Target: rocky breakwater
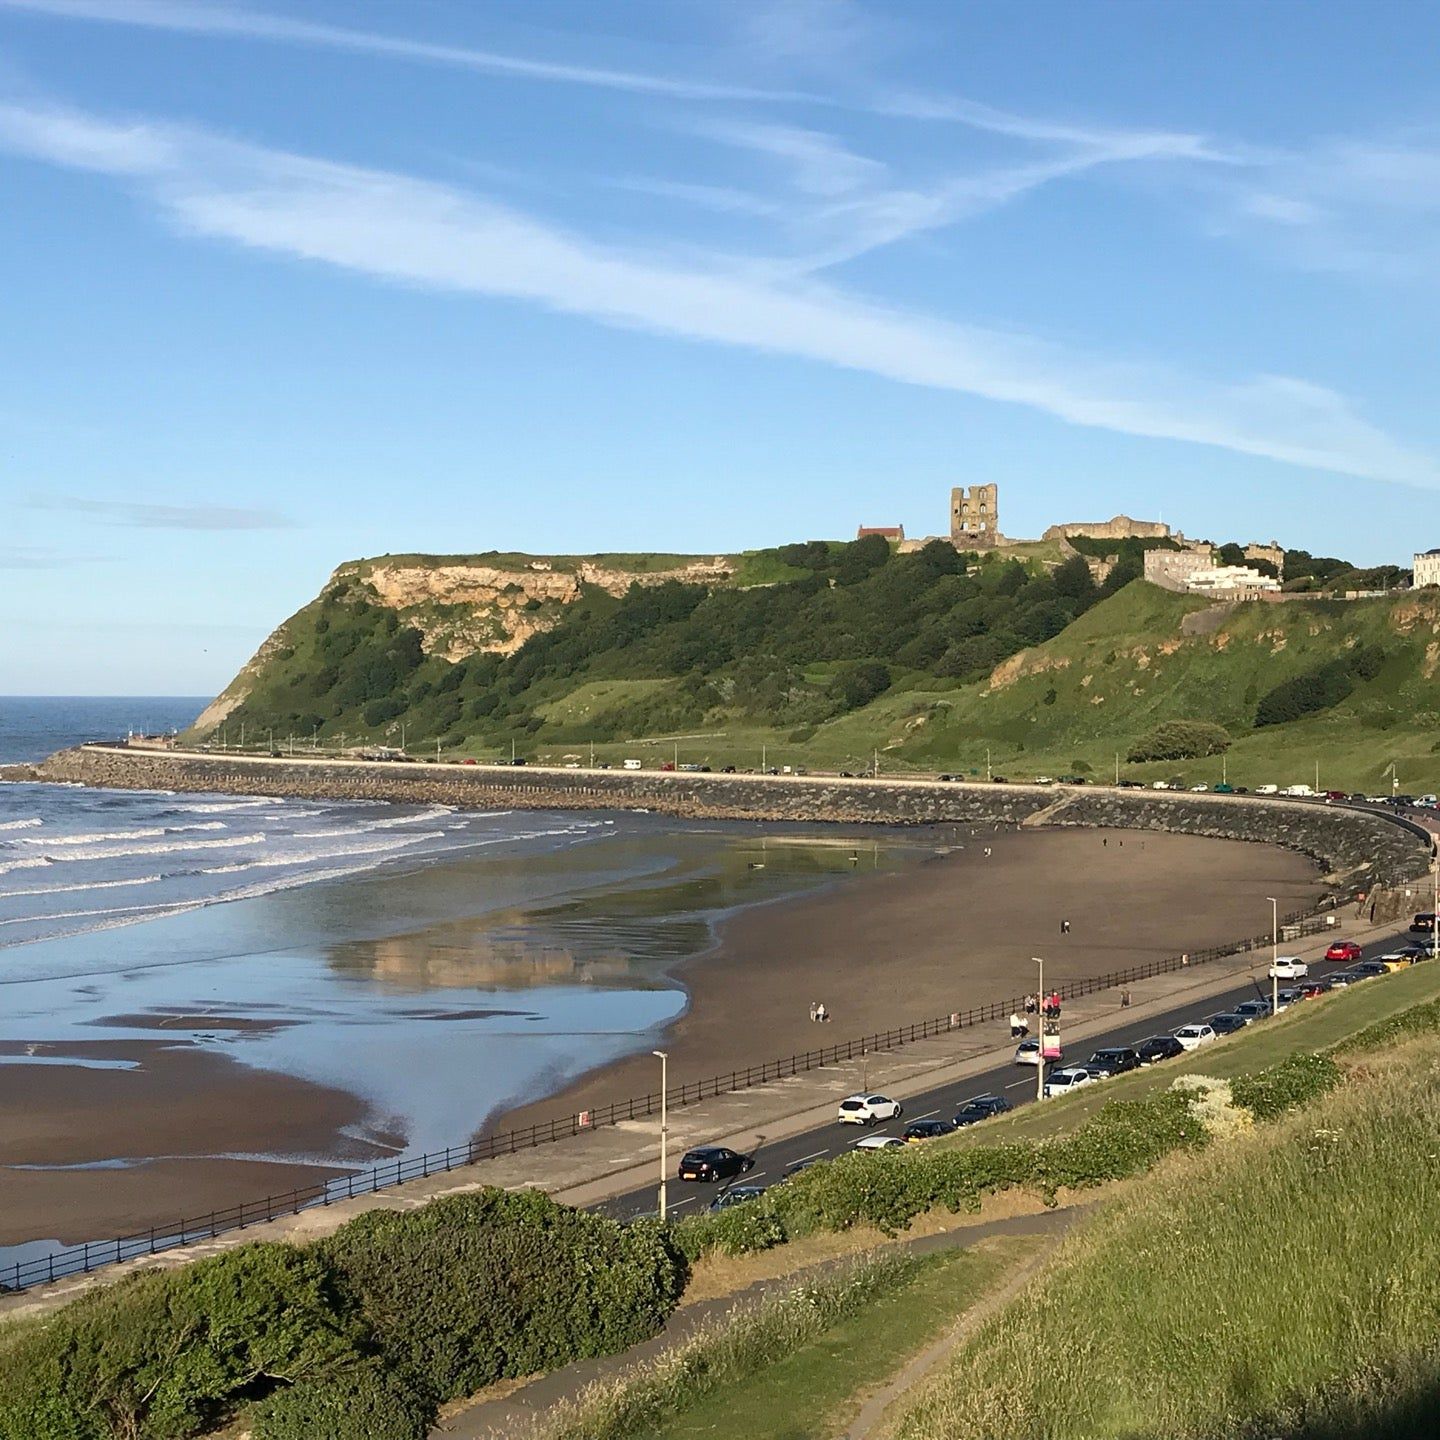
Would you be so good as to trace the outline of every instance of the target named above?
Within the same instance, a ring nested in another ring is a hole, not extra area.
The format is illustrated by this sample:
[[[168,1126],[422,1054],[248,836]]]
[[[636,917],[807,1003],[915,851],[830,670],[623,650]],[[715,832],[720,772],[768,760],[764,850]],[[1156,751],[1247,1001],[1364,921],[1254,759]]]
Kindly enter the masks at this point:
[[[37,768],[36,778],[106,787],[432,803],[485,808],[644,810],[693,818],[903,825],[942,823],[1011,826],[1023,823],[1160,830],[1279,845],[1306,854],[1346,889],[1402,884],[1427,871],[1432,847],[1424,832],[1385,813],[1331,805],[1230,796],[1168,795],[1147,791],[948,783],[920,780],[608,771],[287,758],[130,750],[122,746],[86,746],[56,754]]]

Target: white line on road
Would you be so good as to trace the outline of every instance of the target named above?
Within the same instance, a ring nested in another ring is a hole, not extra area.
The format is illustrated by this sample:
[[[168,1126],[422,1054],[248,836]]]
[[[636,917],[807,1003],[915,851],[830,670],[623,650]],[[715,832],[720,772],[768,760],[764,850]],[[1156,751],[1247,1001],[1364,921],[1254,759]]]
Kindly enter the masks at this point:
[[[796,1161],[791,1163],[796,1164],[821,1158],[831,1153],[827,1148],[822,1150],[800,1158]]]
[[[1033,1087],[1035,1082],[1030,1079],[1022,1079],[1006,1085],[1005,1089],[1012,1089],[1027,1085]]]
[[[910,1118],[913,1122],[932,1117],[940,1113],[938,1108]]]

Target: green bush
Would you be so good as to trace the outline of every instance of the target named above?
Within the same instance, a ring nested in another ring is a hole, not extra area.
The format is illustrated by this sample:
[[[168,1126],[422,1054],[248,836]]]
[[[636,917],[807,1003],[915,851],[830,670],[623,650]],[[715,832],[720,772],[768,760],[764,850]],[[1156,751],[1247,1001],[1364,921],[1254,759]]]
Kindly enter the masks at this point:
[[[704,1212],[685,1218],[672,1227],[671,1235],[675,1245],[691,1263],[705,1253],[736,1255],[759,1252],[787,1242],[789,1237],[783,1221],[768,1203],[757,1201],[736,1205],[717,1212]]]
[[[1232,739],[1221,725],[1198,721],[1176,720],[1161,723],[1131,747],[1126,760],[1131,763],[1200,758],[1220,753],[1229,748]]]
[[[313,1252],[284,1244],[256,1244],[170,1270],[149,1270],[84,1296],[46,1322],[8,1334],[0,1348],[0,1436],[5,1440],[177,1440],[211,1429],[259,1389],[318,1376],[358,1355],[359,1333],[337,1303],[325,1268]]]
[[[1230,1083],[1233,1102],[1251,1111],[1258,1121],[1273,1119],[1321,1096],[1338,1085],[1342,1077],[1339,1067],[1326,1055],[1295,1053],[1275,1065],[1254,1074],[1237,1077]]]
[[[577,1358],[616,1352],[653,1335],[671,1311],[683,1285],[683,1262],[658,1226],[620,1226],[609,1219],[560,1206],[539,1192],[487,1190],[440,1199],[412,1212],[370,1211],[319,1244],[343,1297],[369,1323],[384,1361],[436,1402],[469,1393],[500,1378],[546,1371]]]
[[[1440,1027],[1440,999],[1418,1004],[1366,1027],[1334,1045],[1328,1053],[1334,1055],[1387,1048],[1400,1040],[1432,1032]]]
[[[279,1390],[253,1409],[248,1416],[254,1440],[425,1440],[435,1411],[426,1397],[378,1364],[368,1361]]]

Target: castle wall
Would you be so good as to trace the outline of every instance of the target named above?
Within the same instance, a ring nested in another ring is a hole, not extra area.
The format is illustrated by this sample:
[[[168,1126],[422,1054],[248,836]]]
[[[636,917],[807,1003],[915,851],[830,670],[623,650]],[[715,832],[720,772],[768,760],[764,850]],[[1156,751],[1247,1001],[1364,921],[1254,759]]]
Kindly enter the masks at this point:
[[[1077,536],[1099,539],[1170,538],[1172,531],[1166,523],[1138,520],[1119,514],[1106,522],[1070,522],[1049,526],[1041,537],[1046,540],[1055,540]]]

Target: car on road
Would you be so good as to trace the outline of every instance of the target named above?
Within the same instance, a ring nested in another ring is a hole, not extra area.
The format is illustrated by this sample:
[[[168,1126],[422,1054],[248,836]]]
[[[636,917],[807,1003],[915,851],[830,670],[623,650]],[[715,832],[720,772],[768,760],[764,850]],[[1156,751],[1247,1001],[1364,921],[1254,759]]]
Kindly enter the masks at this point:
[[[917,1143],[943,1136],[954,1132],[956,1126],[951,1122],[935,1119],[928,1119],[913,1122],[904,1129],[903,1138],[906,1143]]]
[[[1225,1012],[1208,1017],[1207,1022],[1218,1036],[1228,1035],[1243,1029],[1250,1023],[1244,1016],[1230,1012]]]
[[[1184,1054],[1186,1049],[1173,1035],[1149,1037],[1136,1048],[1142,1065],[1146,1066]]]
[[[958,1128],[975,1123],[1012,1110],[1010,1102],[1003,1097],[991,1094],[974,1097],[961,1103],[953,1118],[953,1125]]]
[[[1332,981],[1328,978],[1323,979],[1310,979],[1298,988],[1304,998],[1316,998],[1327,993],[1333,988]]]
[[[1087,1084],[1095,1083],[1095,1077],[1082,1067],[1069,1067],[1056,1071],[1045,1083],[1043,1093],[1045,1098],[1053,1098],[1070,1093]]]
[[[1332,989],[1343,989],[1358,982],[1358,977],[1348,970],[1336,972],[1327,978]]]
[[[1216,1032],[1207,1023],[1197,1022],[1178,1028],[1174,1033],[1174,1037],[1186,1051],[1194,1050],[1217,1039]]]
[[[899,1117],[903,1110],[899,1103],[881,1094],[861,1094],[851,1095],[840,1102],[837,1117],[841,1124],[868,1125]]]
[[[1292,956],[1278,956],[1269,968],[1267,974],[1269,978],[1290,980],[1304,978],[1309,975],[1308,964],[1302,959]]]
[[[1409,928],[1412,933],[1432,933],[1435,929],[1435,914],[1431,912],[1422,912],[1414,915]]]
[[[754,1158],[722,1146],[705,1146],[687,1151],[682,1158],[678,1168],[679,1178],[683,1181],[710,1183],[748,1172],[755,1166]]]
[[[766,1186],[747,1184],[731,1186],[713,1199],[707,1209],[713,1211],[719,1211],[757,1199],[765,1192]]]
[[[1389,967],[1377,959],[1363,962],[1352,967],[1348,973],[1359,979],[1373,978],[1389,973]]]
[[[1388,973],[1411,966],[1415,962],[1410,954],[1400,951],[1391,951],[1378,956],[1376,962],[1385,966]]]
[[[827,1157],[823,1154],[818,1154],[805,1157],[790,1163],[784,1170],[782,1178],[788,1178],[805,1170]]]
[[[1275,795],[1279,793],[1279,787],[1273,784],[1267,784],[1256,787],[1255,792],[1256,795]]]
[[[1271,1012],[1271,1005],[1268,999],[1258,997],[1241,1002],[1233,1007],[1231,1012],[1244,1018],[1248,1024],[1269,1016]]]
[[[1338,962],[1349,964],[1362,958],[1362,949],[1354,940],[1339,940],[1330,945],[1327,949],[1324,957],[1327,961]]]
[[[1085,1066],[1087,1070],[1104,1078],[1139,1068],[1142,1061],[1134,1047],[1106,1047],[1094,1052]]]
[[[1278,1008],[1282,1011],[1308,998],[1305,990],[1301,987],[1288,987],[1279,990],[1276,996],[1278,1003]]]
[[[874,1135],[865,1137],[856,1142],[854,1149],[868,1151],[891,1149],[905,1149],[908,1141],[896,1136],[880,1135]]]
[[[1022,1065],[1036,1066],[1042,1063],[1040,1052],[1040,1043],[1038,1039],[1023,1040],[1017,1047],[1014,1056],[1014,1063]],[[1055,1061],[1063,1060],[1063,1051],[1058,1055],[1050,1058]]]

